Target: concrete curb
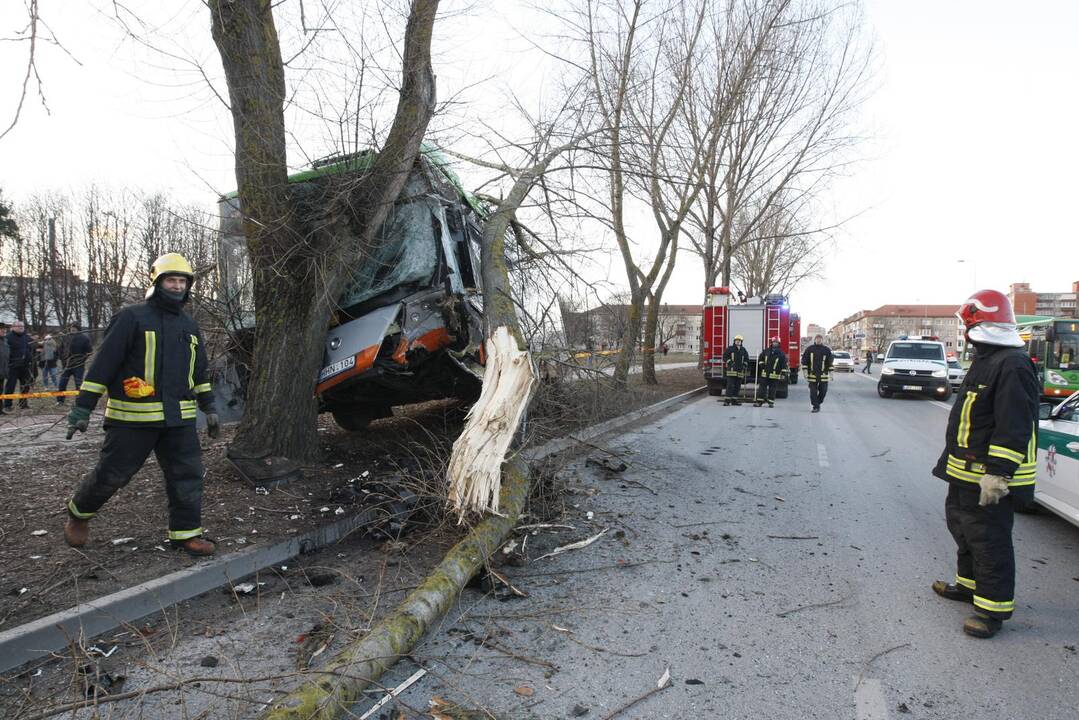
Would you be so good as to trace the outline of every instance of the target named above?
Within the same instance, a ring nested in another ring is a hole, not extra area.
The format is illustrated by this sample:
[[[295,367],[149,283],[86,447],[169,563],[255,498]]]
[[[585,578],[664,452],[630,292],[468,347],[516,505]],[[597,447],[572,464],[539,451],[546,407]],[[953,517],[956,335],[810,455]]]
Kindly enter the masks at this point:
[[[534,449],[525,451],[525,456],[529,461],[538,460],[565,451],[578,445],[583,441],[589,441],[672,407],[706,392],[708,387],[703,386],[604,422],[584,429],[572,435],[552,440]]]
[[[266,568],[333,544],[351,532],[375,520],[374,512],[365,511],[293,538],[264,547],[255,547],[199,563],[193,566],[76,606],[0,633],[0,672],[5,672],[65,648],[72,639],[88,639],[157,612],[213,589],[239,580]],[[701,387],[587,428],[567,437],[553,440],[525,452],[526,459],[533,461],[561,452],[668,409],[705,392],[707,388]]]
[[[261,570],[334,543],[356,529],[376,520],[374,511],[367,510],[289,539],[264,547],[254,547],[199,563],[193,566],[93,600],[0,633],[0,673],[64,649],[73,640],[90,638],[152,614],[213,589],[239,580]]]

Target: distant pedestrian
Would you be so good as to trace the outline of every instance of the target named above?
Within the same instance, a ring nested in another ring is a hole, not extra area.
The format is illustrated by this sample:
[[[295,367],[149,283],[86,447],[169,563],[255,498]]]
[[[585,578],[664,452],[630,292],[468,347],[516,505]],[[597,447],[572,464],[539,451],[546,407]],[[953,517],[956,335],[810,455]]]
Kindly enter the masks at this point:
[[[66,392],[69,379],[73,379],[76,391],[81,388],[88,357],[92,351],[92,343],[88,335],[80,330],[77,324],[71,324],[68,329],[68,334],[61,345],[60,356],[63,363],[63,370],[60,375],[58,390]],[[64,396],[59,396],[56,400],[57,404],[65,404]]]
[[[874,352],[871,350],[867,352],[865,365],[862,371],[863,374],[871,374],[871,368],[873,361]]]
[[[805,350],[802,356],[803,373],[807,381],[813,413],[819,412],[827,392],[830,375],[834,358],[831,349],[823,343],[823,336],[818,334],[814,338],[814,343]]]
[[[57,374],[58,352],[56,340],[50,335],[46,335],[41,346],[42,384],[46,388],[50,385],[57,386]]]
[[[956,582],[934,581],[931,588],[943,598],[973,604],[974,614],[963,623],[965,634],[984,639],[995,635],[1015,610],[1015,560],[1012,533],[1015,505],[1025,506],[1033,500],[1037,463],[1039,400],[1042,389],[1035,367],[1018,332],[1010,298],[997,290],[979,290],[961,306],[956,314],[964,324],[966,339],[976,352],[950,414],[946,430],[945,447],[932,473],[950,484],[944,508],[947,526],[957,545]]]
[[[6,336],[8,332],[8,325],[5,323],[0,323],[0,389],[4,388],[9,372],[9,367],[10,349],[6,341]],[[2,406],[4,404],[0,403],[0,414],[6,414]]]
[[[29,338],[25,331],[25,324],[20,320],[15,320],[5,338],[9,351],[8,375],[4,385],[4,394],[14,394],[16,390],[16,384],[20,385],[20,392],[24,393],[28,392],[32,383],[33,371],[33,356]],[[8,409],[12,408],[12,399],[5,399],[3,408]],[[24,399],[20,399],[19,408],[27,408],[29,403]]]
[[[669,349],[668,345],[664,343],[661,348],[663,356],[667,356]]]

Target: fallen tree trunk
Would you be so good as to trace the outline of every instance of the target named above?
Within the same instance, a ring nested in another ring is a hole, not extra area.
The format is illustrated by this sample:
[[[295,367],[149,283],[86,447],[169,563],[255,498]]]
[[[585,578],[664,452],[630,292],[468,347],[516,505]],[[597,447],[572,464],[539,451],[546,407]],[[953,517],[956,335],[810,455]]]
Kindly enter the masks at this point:
[[[448,552],[440,564],[398,607],[392,614],[381,621],[365,636],[347,647],[317,672],[316,679],[309,681],[276,702],[261,715],[264,720],[330,720],[344,716],[352,705],[360,699],[363,692],[402,656],[410,652],[432,624],[446,613],[467,582],[506,539],[517,522],[527,497],[530,480],[526,463],[518,457],[504,465],[500,497],[501,515],[489,515]]]

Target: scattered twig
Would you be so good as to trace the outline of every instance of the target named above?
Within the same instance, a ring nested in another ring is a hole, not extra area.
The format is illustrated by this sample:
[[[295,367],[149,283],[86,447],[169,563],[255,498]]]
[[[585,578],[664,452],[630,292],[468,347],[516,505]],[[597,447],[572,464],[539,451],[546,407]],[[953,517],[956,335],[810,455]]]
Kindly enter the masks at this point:
[[[589,546],[605,534],[609,528],[605,528],[593,536],[583,540],[555,548],[554,550],[537,558],[534,562],[569,551],[583,548]]]
[[[847,595],[836,600],[826,602],[809,604],[790,609],[776,614],[777,617],[784,618],[790,615],[803,610],[827,607],[843,603],[850,598],[850,594]]]
[[[869,669],[873,662],[892,652],[905,647],[910,647],[910,643],[904,643],[879,652],[867,661],[859,673],[856,685],[855,692],[859,689],[862,682],[864,673]]]
[[[772,539],[806,540],[817,540],[820,538],[817,536],[807,536],[785,535],[770,535],[765,536]]]
[[[639,481],[623,478],[621,481],[624,483],[633,485],[638,486],[648,491],[654,495],[658,497],[659,493],[647,485]]]
[[[381,708],[406,689],[412,685],[429,672],[424,667],[416,672],[400,684],[391,690],[364,714],[360,716],[359,720],[366,720],[375,714]]]
[[[610,720],[653,695],[671,686],[669,670],[668,668],[660,678],[656,687],[653,688],[622,706],[604,716],[602,720]]]
[[[671,524],[672,528],[680,529],[699,526],[725,524],[740,524],[744,521],[722,520],[718,520],[716,521],[710,521],[681,524]]]
[[[565,634],[568,639],[585,648],[597,652],[602,652],[621,657],[633,658],[647,656],[649,652],[631,653],[624,653],[606,648],[597,647],[586,643],[577,638],[572,630],[551,623],[550,627],[558,632]]]

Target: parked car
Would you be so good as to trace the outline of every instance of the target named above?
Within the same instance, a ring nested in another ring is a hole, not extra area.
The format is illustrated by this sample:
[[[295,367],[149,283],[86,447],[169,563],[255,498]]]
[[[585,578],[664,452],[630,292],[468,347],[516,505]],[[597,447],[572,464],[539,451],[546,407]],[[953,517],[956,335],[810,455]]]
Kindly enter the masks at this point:
[[[1079,526],[1079,390],[1055,407],[1048,403],[1040,405],[1040,415],[1037,457],[1038,471],[1035,489],[1035,501],[1073,524]]]
[[[895,393],[908,393],[926,395],[937,398],[950,397],[952,391],[949,382],[944,346],[941,342],[920,337],[914,338],[903,337],[891,342],[886,352],[878,384],[878,394],[884,398],[890,398]]]
[[[852,372],[854,368],[854,361],[850,353],[846,351],[833,351],[833,363],[832,367],[834,371]]]
[[[953,393],[957,392],[965,377],[967,371],[956,359],[950,359],[947,361],[948,369],[948,377]]]

